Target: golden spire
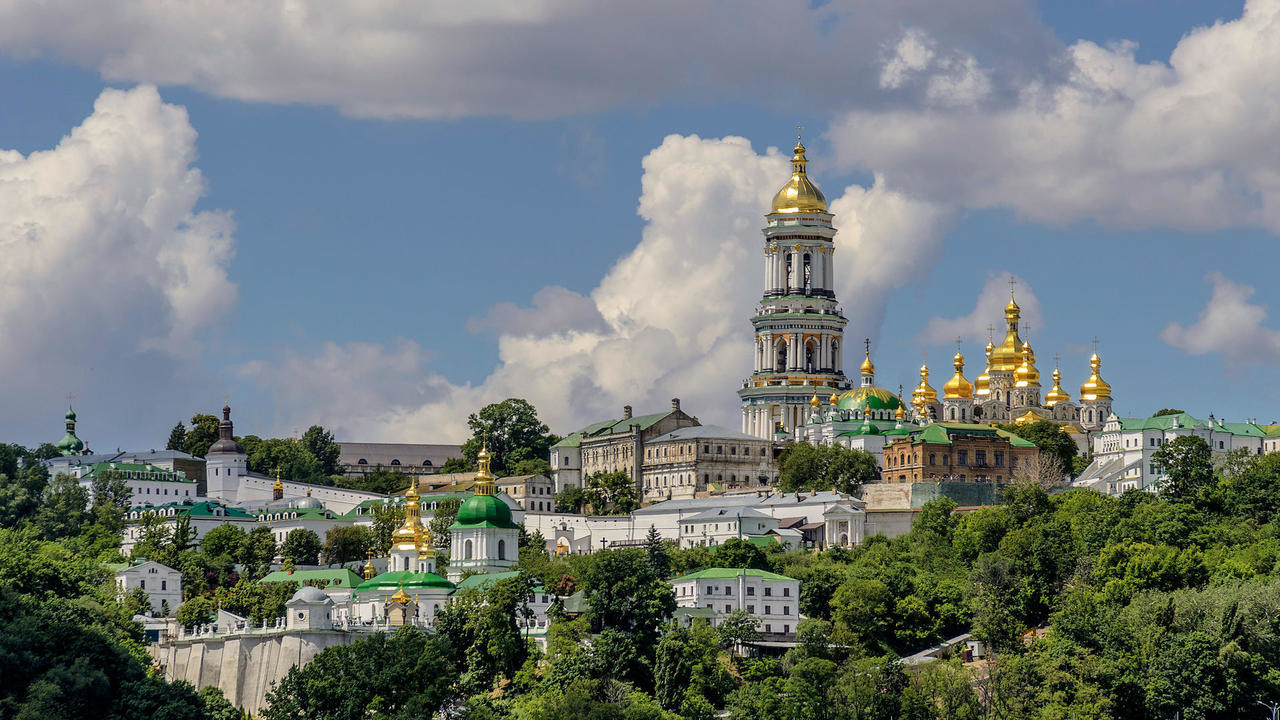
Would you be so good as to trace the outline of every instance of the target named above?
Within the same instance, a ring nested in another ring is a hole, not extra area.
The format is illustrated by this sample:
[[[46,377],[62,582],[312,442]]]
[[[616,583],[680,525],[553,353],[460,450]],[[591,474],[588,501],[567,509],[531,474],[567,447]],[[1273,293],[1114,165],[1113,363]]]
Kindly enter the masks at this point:
[[[428,526],[423,526],[422,531],[419,536],[418,547],[418,559],[424,559],[432,558],[434,555],[434,541],[433,536]]]
[[[1080,397],[1082,402],[1103,399],[1111,399],[1111,386],[1100,378],[1100,359],[1095,349],[1090,359],[1091,374],[1089,378],[1080,388]]]
[[[963,375],[964,357],[958,349],[953,359],[954,375],[944,386],[944,399],[971,399],[973,394],[973,387]]]
[[[419,499],[420,497],[412,483],[406,493],[405,517],[402,525],[392,534],[392,544],[395,549],[405,552],[417,550],[422,529]]]
[[[373,553],[370,549],[367,554],[367,561],[363,568],[363,578],[366,580],[372,579],[376,574],[376,570],[372,562]]]
[[[409,603],[411,601],[411,597],[406,593],[402,585],[397,591],[396,593],[391,596],[390,601],[396,603],[404,605]]]
[[[1004,311],[1007,326],[1005,339],[1000,346],[994,348],[990,365],[990,371],[1007,372],[1012,372],[1016,371],[1021,361],[1022,341],[1018,333],[1020,317],[1020,309],[1013,297],[1013,286],[1017,282],[1010,278],[1011,291],[1010,300]]]
[[[989,335],[988,342],[985,347],[986,365],[982,373],[975,379],[974,386],[974,396],[980,402],[984,400],[990,396],[990,389],[989,385],[992,356],[994,348],[990,334],[993,330],[993,326],[988,326]]]
[[[874,375],[875,369],[874,365],[870,358],[870,353],[869,348],[870,342],[869,338],[864,339],[865,349],[865,358],[860,368],[861,375]]]
[[[815,389],[810,401],[810,408],[816,411],[820,405],[820,401],[818,397]]]
[[[822,212],[827,212],[827,204],[824,194],[808,179],[806,170],[807,160],[805,155],[806,149],[802,143],[799,131],[803,126],[797,125],[797,142],[793,150],[792,177],[778,192],[773,200],[771,213]]]
[[[495,487],[495,479],[490,470],[491,459],[487,447],[487,434],[484,438],[482,447],[477,456],[479,469],[475,477],[474,488],[474,494],[492,496],[496,494]]]
[[[275,477],[275,481],[273,485],[273,490],[283,491],[283,485],[281,479],[281,470],[278,466],[274,469]]]
[[[937,401],[937,392],[929,385],[928,380],[930,372],[926,364],[922,364],[920,369],[921,381],[919,385],[913,392],[913,405],[922,410],[924,406]]]
[[[1053,385],[1052,389],[1045,395],[1045,407],[1052,407],[1061,402],[1070,402],[1070,397],[1060,386],[1061,373],[1057,365],[1057,358],[1055,355],[1055,367],[1052,373]]]
[[[1040,375],[1035,366],[1035,355],[1027,339],[1022,344],[1020,355],[1023,360],[1015,372],[1015,387],[1024,388],[1031,386],[1039,387]]]

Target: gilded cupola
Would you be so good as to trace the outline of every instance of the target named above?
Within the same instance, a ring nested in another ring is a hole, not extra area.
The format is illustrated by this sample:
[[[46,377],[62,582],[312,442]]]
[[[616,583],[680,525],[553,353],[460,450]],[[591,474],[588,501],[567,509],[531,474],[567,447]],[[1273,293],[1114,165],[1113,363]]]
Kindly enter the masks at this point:
[[[971,399],[973,395],[973,387],[967,379],[963,376],[964,356],[958,351],[953,358],[953,366],[955,371],[953,377],[943,385],[944,399]]]
[[[1007,329],[1005,339],[998,347],[994,348],[989,366],[991,372],[1016,372],[1022,361],[1022,347],[1023,343],[1018,332],[1020,317],[1020,308],[1011,295],[1010,300],[1004,311]]]
[[[821,402],[819,399],[815,390],[811,398],[809,403],[811,408],[815,411],[820,407]]]
[[[778,191],[773,200],[772,213],[821,212],[827,212],[827,202],[824,195],[809,179],[806,172],[807,160],[805,154],[806,149],[798,136],[797,143],[793,149],[792,172],[791,179]]]
[[[1111,398],[1111,386],[1101,379],[1099,371],[1100,367],[1100,359],[1095,350],[1090,359],[1091,373],[1089,379],[1080,386],[1080,398],[1082,402],[1094,400]]]
[[[974,386],[974,395],[980,401],[988,397],[991,391],[989,385],[992,357],[994,346],[989,337],[988,342],[985,347],[986,365],[983,372],[975,379]]]
[[[921,382],[913,392],[913,405],[920,409],[926,405],[937,402],[937,391],[929,385],[928,380],[930,372],[926,363],[920,367]]]
[[[1053,407],[1059,403],[1070,402],[1070,396],[1060,387],[1061,372],[1056,366],[1052,373],[1053,383],[1053,387],[1045,396],[1045,407]]]
[[[1015,387],[1039,387],[1040,376],[1038,370],[1035,366],[1035,355],[1028,341],[1024,341],[1021,350],[1022,361],[1015,373]]]
[[[418,547],[422,528],[420,518],[419,495],[413,483],[406,492],[405,518],[401,526],[394,531],[392,537],[392,544],[394,548],[404,551],[416,551]]]

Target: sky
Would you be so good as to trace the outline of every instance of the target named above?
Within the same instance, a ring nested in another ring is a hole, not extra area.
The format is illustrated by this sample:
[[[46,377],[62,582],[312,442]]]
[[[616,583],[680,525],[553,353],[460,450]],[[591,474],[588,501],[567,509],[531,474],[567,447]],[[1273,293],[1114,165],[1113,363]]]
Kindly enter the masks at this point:
[[[160,448],[174,423],[232,402],[238,433],[285,437],[320,423],[348,441],[460,442],[468,413],[508,397],[527,397],[557,434],[603,418],[665,409],[673,396],[705,423],[739,426],[736,389],[751,367],[750,317],[761,292],[763,212],[785,180],[797,122],[803,124],[811,172],[835,212],[837,294],[849,319],[848,346],[871,337],[880,386],[912,388],[923,356],[941,386],[958,338],[976,377],[989,323],[998,327],[1012,277],[1044,378],[1059,357],[1066,391],[1076,397],[1095,338],[1118,414],[1143,416],[1166,406],[1231,420],[1279,418],[1280,298],[1280,1],[893,2],[472,2],[463,7],[374,1],[315,5],[288,1],[85,3],[0,1],[0,439],[30,445],[59,439],[69,394],[79,415],[79,433],[95,450]]]

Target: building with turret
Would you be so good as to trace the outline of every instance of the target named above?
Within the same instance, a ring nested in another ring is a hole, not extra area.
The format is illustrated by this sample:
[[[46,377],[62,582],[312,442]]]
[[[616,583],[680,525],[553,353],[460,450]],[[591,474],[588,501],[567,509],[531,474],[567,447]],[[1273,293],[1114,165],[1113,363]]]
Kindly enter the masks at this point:
[[[791,177],[775,196],[763,229],[765,266],[762,298],[751,321],[754,331],[753,371],[737,391],[742,405],[742,432],[761,438],[772,439],[780,432],[788,435],[804,423],[815,391],[825,396],[852,388],[843,371],[843,333],[847,321],[834,293],[835,230],[825,196],[807,176],[806,148],[798,137],[793,153]]]

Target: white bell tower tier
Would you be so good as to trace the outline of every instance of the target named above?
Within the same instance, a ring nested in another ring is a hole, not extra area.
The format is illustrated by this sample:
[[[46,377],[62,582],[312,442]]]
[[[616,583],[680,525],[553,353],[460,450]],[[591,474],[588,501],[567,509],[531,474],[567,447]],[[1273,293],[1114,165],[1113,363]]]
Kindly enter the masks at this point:
[[[792,161],[792,176],[775,197],[763,230],[765,266],[763,296],[752,322],[755,331],[753,371],[738,391],[742,404],[742,432],[772,440],[805,423],[811,398],[816,394],[825,397],[852,387],[843,370],[843,331],[847,323],[834,294],[834,229],[823,193],[807,178],[805,148],[798,137]]]

